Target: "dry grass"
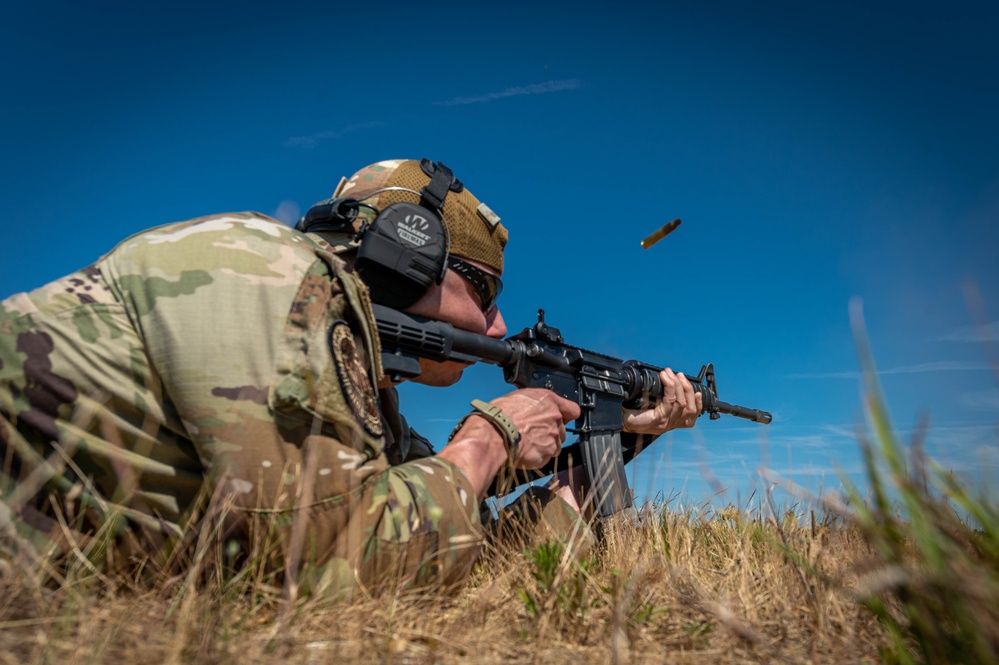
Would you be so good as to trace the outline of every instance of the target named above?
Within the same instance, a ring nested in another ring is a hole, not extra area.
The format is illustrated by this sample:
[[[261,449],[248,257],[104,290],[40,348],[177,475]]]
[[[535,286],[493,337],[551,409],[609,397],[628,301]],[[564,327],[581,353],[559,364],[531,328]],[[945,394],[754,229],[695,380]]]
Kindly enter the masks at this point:
[[[464,587],[452,595],[439,591],[385,593],[339,602],[314,596],[289,601],[277,580],[263,576],[264,566],[247,565],[237,574],[221,575],[220,551],[203,546],[186,574],[105,577],[83,564],[58,573],[45,559],[19,553],[5,503],[0,507],[0,663],[161,663],[584,663],[999,663],[999,506],[986,496],[975,497],[922,453],[921,436],[904,446],[893,432],[860,323],[854,326],[867,387],[868,432],[857,432],[867,465],[870,498],[849,487],[846,503],[814,501],[794,510],[776,510],[769,494],[754,511],[729,507],[707,517],[658,505],[606,522],[601,546],[581,557],[568,557],[557,542],[493,546]],[[38,571],[47,571],[44,583],[33,582]]]
[[[525,549],[497,549],[489,554],[465,588],[453,596],[434,592],[385,594],[341,604],[308,597],[292,606],[282,600],[280,590],[247,580],[224,582],[176,578],[141,584],[117,577],[112,583],[90,576],[55,588],[33,589],[23,575],[5,575],[0,610],[0,659],[13,663],[159,662],[208,663],[244,662],[305,663],[338,662],[616,662],[877,662],[878,649],[888,643],[876,618],[855,601],[849,590],[854,566],[871,555],[855,527],[803,524],[791,514],[778,521],[726,511],[707,520],[659,507],[608,523],[603,546],[581,560],[561,556],[559,546],[541,542]]]

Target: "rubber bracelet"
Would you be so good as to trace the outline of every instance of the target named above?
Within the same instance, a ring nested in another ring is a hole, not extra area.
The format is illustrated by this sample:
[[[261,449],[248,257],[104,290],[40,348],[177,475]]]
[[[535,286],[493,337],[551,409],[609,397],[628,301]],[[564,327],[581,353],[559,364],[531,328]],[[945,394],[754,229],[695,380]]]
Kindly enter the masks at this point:
[[[448,440],[453,439],[469,417],[477,415],[483,417],[495,427],[505,442],[510,459],[513,460],[516,456],[516,452],[521,436],[515,424],[502,410],[499,406],[489,404],[481,400],[472,400],[471,405],[474,410],[463,417],[452,431]]]

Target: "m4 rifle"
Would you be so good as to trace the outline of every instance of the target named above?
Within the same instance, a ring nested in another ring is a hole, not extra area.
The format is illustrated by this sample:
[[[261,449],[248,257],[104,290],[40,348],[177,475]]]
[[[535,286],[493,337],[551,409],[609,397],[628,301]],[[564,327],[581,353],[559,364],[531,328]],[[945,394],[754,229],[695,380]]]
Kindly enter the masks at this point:
[[[545,388],[578,404],[582,412],[571,431],[579,435],[579,457],[594,513],[599,516],[610,515],[631,506],[632,498],[624,466],[637,452],[635,442],[624,446],[622,438],[623,418],[622,409],[653,409],[663,398],[663,387],[659,375],[661,368],[635,360],[623,360],[566,344],[560,330],[546,323],[543,310],[539,310],[537,324],[509,338],[501,340],[456,328],[448,323],[411,315],[377,304],[373,306],[382,348],[382,362],[385,373],[396,382],[420,375],[419,359],[469,363],[484,362],[501,366],[506,382],[521,388]],[[706,364],[696,376],[687,375],[694,391],[702,395],[702,412],[714,420],[725,414],[768,425],[773,418],[770,413],[731,404],[718,399],[713,364]]]

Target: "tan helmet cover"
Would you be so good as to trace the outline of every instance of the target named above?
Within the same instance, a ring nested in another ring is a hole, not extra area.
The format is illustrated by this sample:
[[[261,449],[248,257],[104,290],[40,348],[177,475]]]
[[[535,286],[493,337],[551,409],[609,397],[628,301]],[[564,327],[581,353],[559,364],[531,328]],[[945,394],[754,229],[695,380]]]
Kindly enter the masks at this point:
[[[479,262],[492,268],[500,275],[503,270],[503,252],[508,239],[508,232],[491,209],[476,198],[466,187],[459,192],[449,191],[446,196],[442,213],[449,237],[449,254]],[[362,169],[341,184],[334,196],[338,197],[347,196],[360,200],[381,210],[396,202],[420,203],[419,191],[430,182],[431,178],[422,170],[419,160],[388,160],[375,163]],[[414,192],[395,190],[385,191],[369,197],[371,193],[388,187],[403,187]]]

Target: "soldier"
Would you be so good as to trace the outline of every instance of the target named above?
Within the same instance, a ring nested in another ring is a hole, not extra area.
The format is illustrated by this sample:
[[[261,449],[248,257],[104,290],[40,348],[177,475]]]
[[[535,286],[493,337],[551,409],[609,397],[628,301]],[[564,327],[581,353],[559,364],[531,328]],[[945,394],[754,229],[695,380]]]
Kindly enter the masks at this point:
[[[83,553],[109,568],[141,554],[175,562],[205,524],[221,525],[222,537],[240,545],[244,556],[267,556],[304,578],[342,588],[394,579],[417,584],[453,584],[465,578],[481,547],[480,501],[502,466],[537,469],[560,451],[567,423],[579,415],[579,406],[544,390],[517,390],[491,401],[499,412],[475,411],[461,423],[439,454],[410,430],[398,409],[398,396],[383,371],[368,289],[351,266],[359,244],[354,232],[402,202],[441,216],[445,238],[440,273],[408,302],[393,301],[404,284],[371,273],[376,298],[463,329],[500,338],[507,332],[497,304],[507,233],[497,217],[443,167],[426,161],[395,160],[371,165],[340,184],[335,196],[353,200],[351,223],[300,224],[304,233],[255,212],[219,215],[153,228],[128,238],[93,265],[40,288],[0,301],[0,485],[17,537],[3,524],[8,537],[47,553]],[[663,372],[667,398],[657,410],[626,414],[626,428],[653,433],[692,425],[700,411],[699,399],[684,376]],[[462,364],[424,362],[419,382],[449,386],[460,379]],[[578,510],[569,487],[559,494]]]

